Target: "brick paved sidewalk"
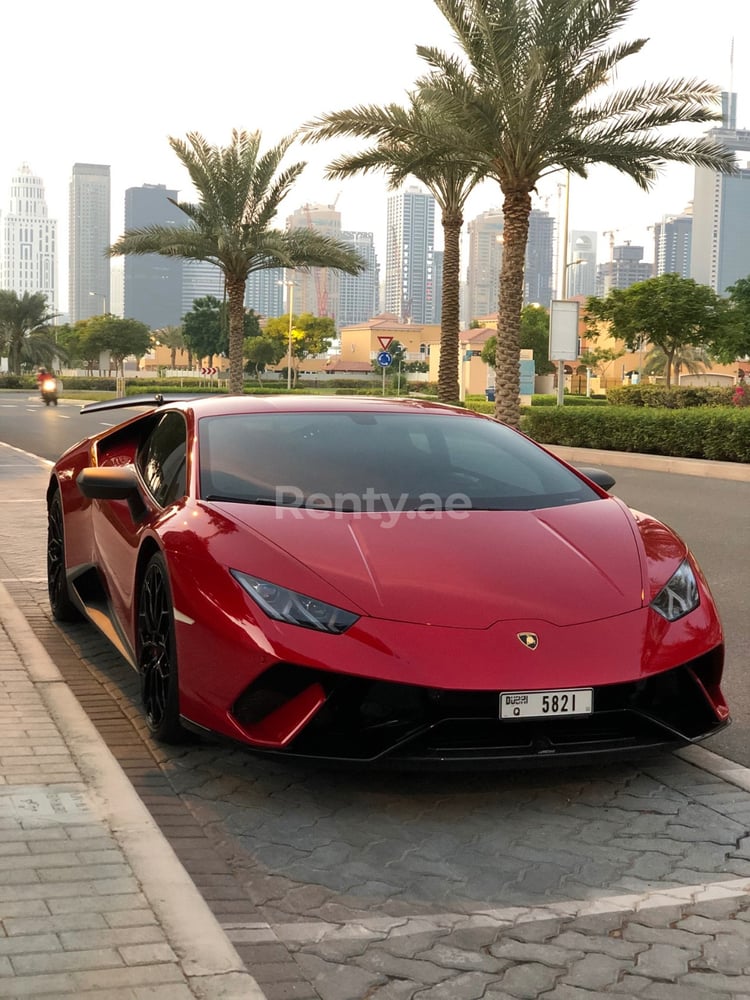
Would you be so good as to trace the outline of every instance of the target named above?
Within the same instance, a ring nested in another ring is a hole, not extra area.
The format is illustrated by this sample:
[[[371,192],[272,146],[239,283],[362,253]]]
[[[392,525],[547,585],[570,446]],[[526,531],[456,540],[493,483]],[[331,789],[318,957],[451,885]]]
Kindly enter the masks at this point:
[[[104,1000],[189,1000],[263,1000],[264,996],[105,744],[63,680],[59,672],[0,582],[0,998],[100,998]],[[4,445],[0,450],[0,506],[22,502],[31,529],[24,539],[10,537],[0,516],[0,581],[18,577],[25,546],[44,544],[44,485],[47,473],[41,461]]]

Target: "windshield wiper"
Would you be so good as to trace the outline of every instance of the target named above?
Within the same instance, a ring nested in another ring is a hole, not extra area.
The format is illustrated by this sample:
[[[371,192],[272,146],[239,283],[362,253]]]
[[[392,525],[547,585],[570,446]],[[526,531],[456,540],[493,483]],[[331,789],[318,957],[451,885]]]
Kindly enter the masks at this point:
[[[240,503],[277,506],[277,502],[274,498],[268,497],[261,497],[245,496],[241,497],[222,494],[210,494],[202,498],[206,501]]]

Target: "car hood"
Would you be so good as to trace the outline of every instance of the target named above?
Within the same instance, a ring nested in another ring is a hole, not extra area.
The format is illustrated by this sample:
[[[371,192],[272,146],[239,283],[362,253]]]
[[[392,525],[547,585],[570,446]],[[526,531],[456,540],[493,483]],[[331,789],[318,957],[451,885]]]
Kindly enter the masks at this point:
[[[231,518],[285,552],[344,596],[342,603],[375,618],[466,628],[486,628],[499,621],[540,619],[559,625],[578,624],[626,613],[644,605],[643,550],[633,516],[622,502],[611,497],[570,506],[528,511],[473,511],[354,514],[318,510],[222,505]],[[279,560],[277,584],[299,589],[291,562]]]

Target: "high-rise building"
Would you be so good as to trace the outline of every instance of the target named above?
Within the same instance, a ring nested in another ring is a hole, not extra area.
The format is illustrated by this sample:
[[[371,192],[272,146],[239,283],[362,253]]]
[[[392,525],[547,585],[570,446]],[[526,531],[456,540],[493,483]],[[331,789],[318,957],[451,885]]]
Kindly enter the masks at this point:
[[[550,307],[553,292],[555,220],[547,211],[532,209],[529,218],[529,226],[524,275],[524,304],[537,304],[546,308]]]
[[[466,310],[465,318],[469,323],[478,317],[490,315],[497,312],[499,280],[502,261],[503,235],[504,220],[501,209],[495,209],[481,214],[468,223],[469,247],[468,256],[466,292]]]
[[[389,196],[387,206],[386,272],[385,279],[385,311],[406,321],[421,324],[434,324],[434,232],[435,198],[431,195],[413,186]]]
[[[12,179],[7,211],[2,217],[2,254],[0,258],[0,288],[15,292],[19,295],[40,293],[45,294],[49,311],[56,312],[58,303],[57,288],[57,221],[49,218],[42,178],[33,174],[28,164],[23,162]]]
[[[339,305],[337,315],[337,328],[365,322],[379,314],[379,267],[375,250],[373,232],[342,231],[340,235],[341,240],[349,245],[365,261],[365,270],[359,275],[341,274],[339,284]]]
[[[271,268],[252,272],[248,277],[246,287],[245,304],[246,308],[251,309],[259,316],[272,318],[284,315],[286,311],[285,286],[285,276],[283,268]],[[292,304],[295,312],[302,311],[296,309],[296,299]]]
[[[580,296],[594,296],[596,287],[597,243],[597,233],[592,231],[571,230],[569,238],[567,277],[564,297],[569,298]]]
[[[699,283],[707,285],[721,295],[740,278],[746,278],[750,272],[750,244],[747,235],[750,230],[750,162],[745,161],[733,175],[726,175],[705,167],[696,167],[695,172],[690,276]],[[736,93],[722,94],[723,118],[721,127],[710,130],[708,135],[736,153],[750,153],[750,130],[737,130],[736,125]]]
[[[289,278],[294,281],[293,307],[296,314],[309,313],[315,316],[328,316],[338,321],[339,289],[340,277],[339,272],[326,268],[313,267],[306,271],[290,271]],[[287,219],[287,229],[313,229],[328,237],[339,239],[341,232],[341,217],[334,205],[306,204],[294,211]]]
[[[180,325],[182,317],[182,287],[183,259],[156,254],[136,255],[125,255],[124,278],[124,312],[126,318],[139,320],[153,329]],[[125,231],[154,225],[173,226],[182,225],[187,221],[178,208],[169,199],[177,199],[177,191],[168,189],[162,184],[146,184],[140,187],[130,188],[125,191]]]
[[[646,280],[653,276],[653,265],[649,262],[643,262],[644,247],[626,242],[622,244],[613,246],[610,261],[600,264],[597,269],[596,296],[602,296],[612,289],[625,289],[638,282]]]
[[[110,166],[101,164],[74,163],[69,188],[69,294],[68,309],[71,322],[110,312],[111,281],[110,276],[110,260],[106,254],[111,242],[110,221],[111,201]]]
[[[224,294],[224,276],[222,272],[216,265],[209,261],[202,261],[184,260],[182,270],[182,284],[181,317],[192,310],[194,300],[211,296],[221,301]]]
[[[680,215],[665,215],[660,222],[654,223],[654,275],[675,274],[689,279],[691,271],[691,255],[693,220],[691,205]]]

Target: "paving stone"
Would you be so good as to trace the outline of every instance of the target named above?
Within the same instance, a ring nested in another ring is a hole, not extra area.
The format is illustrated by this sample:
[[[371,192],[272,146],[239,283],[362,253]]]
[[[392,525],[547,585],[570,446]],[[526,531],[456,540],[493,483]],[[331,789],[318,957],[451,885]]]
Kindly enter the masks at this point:
[[[637,955],[635,973],[658,980],[676,980],[687,973],[690,961],[700,956],[701,952],[700,945],[696,943],[696,947],[690,949],[661,944],[656,944]]]
[[[624,975],[634,970],[634,963],[626,959],[614,958],[608,955],[591,953],[571,964],[569,968],[561,977],[561,983],[588,989],[604,989],[615,983]]]

